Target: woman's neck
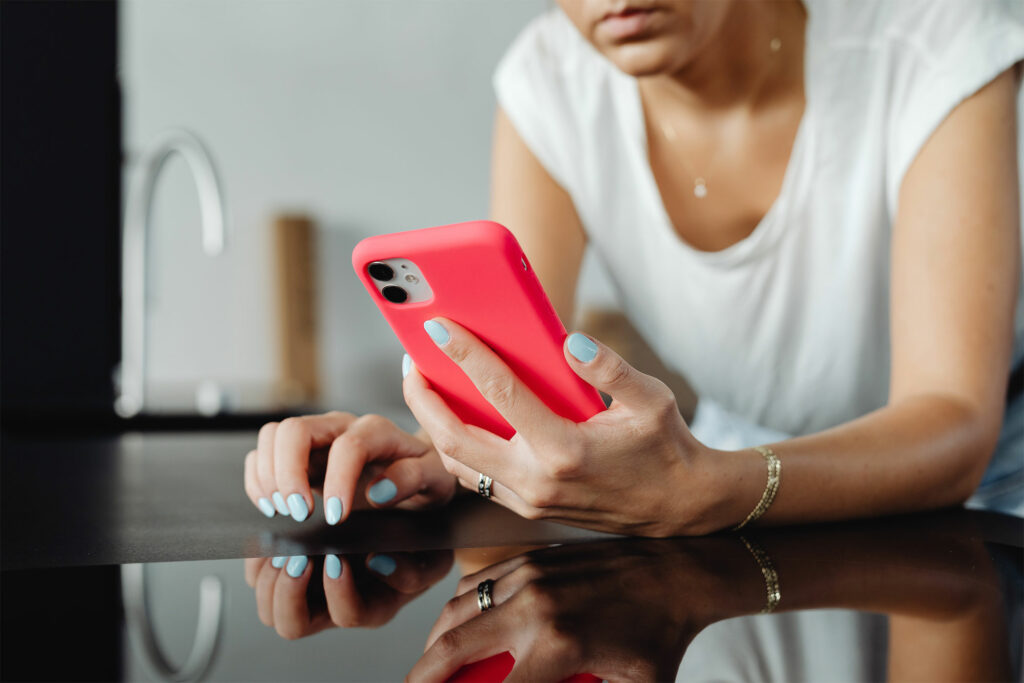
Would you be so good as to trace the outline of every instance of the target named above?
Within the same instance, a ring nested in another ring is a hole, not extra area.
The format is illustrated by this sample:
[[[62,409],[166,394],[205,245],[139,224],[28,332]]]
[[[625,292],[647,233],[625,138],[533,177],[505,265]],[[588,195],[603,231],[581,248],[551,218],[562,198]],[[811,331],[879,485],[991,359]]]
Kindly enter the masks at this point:
[[[646,97],[676,102],[698,110],[717,110],[741,108],[755,109],[800,87],[803,77],[803,55],[806,12],[800,0],[765,0],[753,2],[742,1],[734,2],[718,31],[708,36],[704,45],[698,46],[693,57],[681,68],[673,73],[641,78],[641,85]]]

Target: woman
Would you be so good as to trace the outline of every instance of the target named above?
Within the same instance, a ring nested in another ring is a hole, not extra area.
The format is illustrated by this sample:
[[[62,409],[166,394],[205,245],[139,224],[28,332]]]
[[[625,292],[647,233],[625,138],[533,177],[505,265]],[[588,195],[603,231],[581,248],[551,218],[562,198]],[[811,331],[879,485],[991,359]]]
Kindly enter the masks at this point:
[[[881,515],[973,502],[1024,515],[1024,404],[1019,394],[1024,335],[1020,291],[1020,62],[1024,57],[1024,13],[1016,2],[828,1],[561,0],[560,7],[532,23],[512,46],[494,76],[499,105],[494,135],[492,217],[515,232],[563,320],[572,322],[576,283],[585,246],[590,245],[607,267],[628,315],[667,365],[685,375],[701,398],[697,419],[751,425],[743,440],[778,434],[757,449],[723,450],[689,430],[667,385],[640,372],[606,346],[578,333],[566,340],[566,362],[584,379],[614,399],[609,410],[578,426],[549,412],[482,343],[452,321],[437,319],[426,330],[518,431],[508,442],[461,423],[406,359],[405,398],[425,432],[409,435],[382,418],[331,413],[266,425],[246,463],[246,490],[256,506],[303,521],[313,509],[310,452],[330,445],[323,488],[327,521],[345,520],[364,481],[371,506],[414,508],[450,500],[458,481],[523,515],[616,532],[656,536],[705,533],[759,521],[775,524]]]

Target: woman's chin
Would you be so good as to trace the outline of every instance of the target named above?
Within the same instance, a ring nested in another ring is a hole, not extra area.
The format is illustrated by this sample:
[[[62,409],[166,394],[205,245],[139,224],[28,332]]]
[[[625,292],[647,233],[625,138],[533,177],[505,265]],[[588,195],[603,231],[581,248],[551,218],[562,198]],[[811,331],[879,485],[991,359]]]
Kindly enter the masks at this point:
[[[628,75],[635,77],[646,77],[675,72],[679,68],[680,52],[678,46],[664,45],[668,41],[653,40],[626,43],[610,47],[603,51],[606,57],[620,70]]]

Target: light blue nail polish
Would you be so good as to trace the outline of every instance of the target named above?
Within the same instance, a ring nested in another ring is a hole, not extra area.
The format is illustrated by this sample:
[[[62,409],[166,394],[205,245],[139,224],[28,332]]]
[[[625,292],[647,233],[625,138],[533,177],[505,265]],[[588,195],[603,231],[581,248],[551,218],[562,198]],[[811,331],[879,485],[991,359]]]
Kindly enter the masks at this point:
[[[287,505],[283,496],[280,492],[276,491],[272,495],[272,499],[275,507],[278,513],[286,516],[290,515]]]
[[[333,525],[337,524],[340,521],[342,513],[342,503],[338,497],[330,497],[325,504],[325,517],[328,524]]]
[[[268,498],[263,497],[258,500],[258,506],[262,513],[268,518],[274,517],[276,513],[273,505]]]
[[[394,498],[397,492],[397,487],[391,480],[386,478],[379,481],[371,486],[368,493],[371,501],[377,504],[382,504],[386,503]]]
[[[279,569],[283,567],[286,563],[289,557],[286,556],[276,556],[272,558],[271,563],[274,568]]]
[[[305,569],[308,563],[308,558],[305,556],[292,556],[287,563],[286,572],[293,578],[297,578],[301,576]]]
[[[408,354],[404,354],[402,361],[402,374],[403,378],[407,376],[411,368],[412,364],[411,358]]]
[[[595,358],[598,348],[596,344],[586,336],[580,333],[574,333],[568,337],[568,349],[571,354],[581,362],[590,362]]]
[[[299,493],[294,493],[289,496],[287,500],[289,509],[293,518],[298,522],[304,521],[308,515],[308,507],[303,497]]]
[[[367,565],[371,570],[386,577],[394,573],[397,567],[396,561],[388,555],[379,554],[374,556],[368,561]]]
[[[325,555],[325,571],[330,579],[339,579],[342,570],[342,566],[338,557],[332,554]]]
[[[433,341],[438,345],[442,345],[446,343],[450,340],[450,336],[447,330],[438,322],[431,320],[427,320],[424,324],[424,328]]]

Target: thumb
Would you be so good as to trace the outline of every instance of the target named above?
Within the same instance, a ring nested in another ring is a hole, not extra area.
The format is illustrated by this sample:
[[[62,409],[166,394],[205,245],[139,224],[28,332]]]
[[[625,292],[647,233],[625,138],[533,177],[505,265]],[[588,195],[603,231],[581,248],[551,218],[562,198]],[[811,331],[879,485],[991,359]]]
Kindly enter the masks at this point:
[[[563,350],[567,361],[572,369],[585,381],[600,391],[609,395],[616,401],[630,407],[638,407],[650,406],[653,402],[670,397],[674,400],[668,387],[658,379],[640,372],[629,364],[620,356],[607,346],[577,331],[566,338]]]

